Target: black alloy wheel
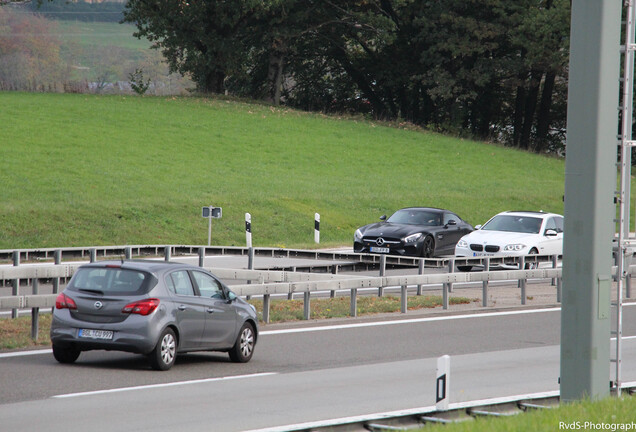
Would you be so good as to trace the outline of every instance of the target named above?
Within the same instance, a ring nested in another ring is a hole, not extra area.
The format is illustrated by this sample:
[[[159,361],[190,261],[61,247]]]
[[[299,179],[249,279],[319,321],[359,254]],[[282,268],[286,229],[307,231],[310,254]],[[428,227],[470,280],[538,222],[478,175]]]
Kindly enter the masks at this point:
[[[432,258],[434,254],[435,246],[434,240],[432,236],[431,237],[430,235],[425,237],[423,244],[422,251],[422,256],[425,258]]]

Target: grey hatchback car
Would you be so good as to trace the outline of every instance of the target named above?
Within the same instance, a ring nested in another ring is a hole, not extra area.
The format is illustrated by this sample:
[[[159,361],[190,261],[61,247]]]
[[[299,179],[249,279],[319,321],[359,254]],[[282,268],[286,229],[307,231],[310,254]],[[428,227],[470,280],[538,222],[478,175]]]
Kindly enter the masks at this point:
[[[83,350],[117,350],[147,355],[151,366],[157,370],[168,370],[173,366],[177,353],[197,351],[228,351],[231,361],[246,362],[252,358],[258,335],[257,315],[254,307],[237,296],[224,284],[209,272],[201,268],[180,263],[146,260],[128,260],[124,261],[102,261],[81,266],[74,275],[65,289],[57,297],[50,332],[54,358],[61,363],[74,363]]]

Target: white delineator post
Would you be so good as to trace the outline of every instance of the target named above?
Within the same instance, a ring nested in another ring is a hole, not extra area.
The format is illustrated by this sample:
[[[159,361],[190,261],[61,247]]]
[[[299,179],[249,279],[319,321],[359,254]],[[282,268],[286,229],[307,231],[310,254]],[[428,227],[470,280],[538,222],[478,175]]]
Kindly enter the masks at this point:
[[[439,411],[447,411],[449,407],[449,393],[450,371],[450,356],[445,355],[437,358],[436,385],[436,409]]]
[[[251,248],[252,246],[252,242],[251,221],[251,214],[249,213],[245,213],[245,224],[246,240],[246,244],[247,248]]]
[[[316,213],[315,214],[315,230],[314,237],[315,243],[320,243],[320,214]]]

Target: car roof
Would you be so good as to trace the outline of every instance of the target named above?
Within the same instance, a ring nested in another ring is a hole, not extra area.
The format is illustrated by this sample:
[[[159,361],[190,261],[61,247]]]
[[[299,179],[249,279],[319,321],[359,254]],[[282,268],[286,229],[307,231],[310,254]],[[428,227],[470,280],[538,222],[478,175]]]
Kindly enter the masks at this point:
[[[541,211],[506,211],[498,214],[499,215],[508,215],[527,216],[538,217],[544,219],[548,217],[555,216],[563,217],[564,216],[554,213],[547,212]]]
[[[403,210],[420,210],[436,212],[444,212],[448,211],[451,212],[448,210],[430,207],[406,207],[398,210],[396,211]]]
[[[99,261],[83,265],[82,267],[95,267],[99,268],[108,267],[119,267],[123,269],[139,270],[154,273],[168,269],[183,268],[196,268],[190,264],[157,260],[143,260],[139,259],[131,260],[123,259],[125,260],[109,260]]]

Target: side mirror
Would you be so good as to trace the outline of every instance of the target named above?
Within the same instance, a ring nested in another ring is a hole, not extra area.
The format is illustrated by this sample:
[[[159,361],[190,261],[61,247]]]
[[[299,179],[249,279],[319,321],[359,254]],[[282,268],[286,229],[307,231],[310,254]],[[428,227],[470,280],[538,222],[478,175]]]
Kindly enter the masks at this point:
[[[552,237],[557,236],[557,231],[553,229],[547,229],[545,232],[545,236],[548,237]]]
[[[230,303],[236,300],[237,298],[236,294],[233,292],[228,290],[227,299],[228,297],[228,302],[230,302]]]
[[[386,215],[382,215],[379,219],[382,221],[386,221],[387,217]]]
[[[447,226],[456,226],[457,224],[458,223],[454,220],[449,220],[446,225]]]
[[[474,227],[476,231],[477,230],[478,230],[482,228],[482,226],[483,225],[479,224]]]

